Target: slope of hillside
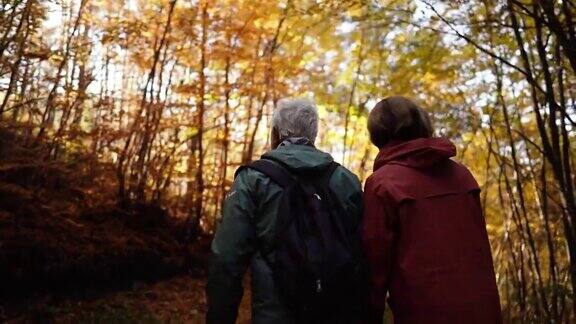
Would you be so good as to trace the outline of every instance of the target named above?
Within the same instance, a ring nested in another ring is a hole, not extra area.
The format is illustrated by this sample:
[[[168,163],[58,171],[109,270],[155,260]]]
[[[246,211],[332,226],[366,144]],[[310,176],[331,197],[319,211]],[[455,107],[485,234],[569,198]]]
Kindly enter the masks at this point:
[[[207,245],[201,238],[191,243],[182,241],[184,224],[173,219],[161,207],[139,203],[125,203],[121,206],[116,202],[112,169],[108,165],[98,163],[85,156],[68,156],[64,159],[55,161],[43,159],[39,149],[31,149],[18,144],[22,141],[11,133],[0,129],[0,288],[0,316],[11,311],[2,308],[19,309],[18,303],[25,304],[35,294],[56,292],[69,296],[82,295],[86,292],[123,289],[132,286],[134,282],[163,279],[192,270],[202,272],[206,257]]]

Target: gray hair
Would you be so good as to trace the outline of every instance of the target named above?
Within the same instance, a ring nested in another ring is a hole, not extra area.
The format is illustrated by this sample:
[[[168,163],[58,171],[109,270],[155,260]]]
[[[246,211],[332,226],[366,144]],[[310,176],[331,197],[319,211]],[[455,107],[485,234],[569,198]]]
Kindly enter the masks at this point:
[[[272,126],[278,133],[281,140],[296,137],[302,137],[307,139],[314,143],[316,137],[318,132],[318,116],[317,109],[314,103],[308,99],[299,98],[295,99],[282,99],[278,101],[276,110],[273,112]]]

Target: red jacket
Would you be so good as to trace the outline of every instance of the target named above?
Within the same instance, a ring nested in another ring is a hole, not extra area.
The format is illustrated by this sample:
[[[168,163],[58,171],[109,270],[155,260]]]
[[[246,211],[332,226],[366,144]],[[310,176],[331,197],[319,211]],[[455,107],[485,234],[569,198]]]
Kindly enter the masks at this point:
[[[490,247],[480,204],[478,184],[467,168],[451,160],[457,150],[449,140],[437,138],[423,138],[401,143],[392,143],[382,148],[375,161],[374,172],[365,182],[365,209],[362,227],[362,236],[371,274],[371,297],[372,311],[368,322],[381,323],[387,293],[389,293],[389,303],[396,323],[489,324],[502,322],[501,312]]]

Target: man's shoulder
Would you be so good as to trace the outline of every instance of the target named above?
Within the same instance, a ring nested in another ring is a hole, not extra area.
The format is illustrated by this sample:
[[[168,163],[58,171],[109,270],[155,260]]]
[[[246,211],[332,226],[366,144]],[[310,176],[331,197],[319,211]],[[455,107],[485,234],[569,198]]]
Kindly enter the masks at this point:
[[[273,182],[267,175],[246,165],[239,167],[235,173],[235,185],[242,185],[256,188],[263,185],[267,185]],[[353,186],[349,189],[354,189],[358,188],[361,189],[361,184],[359,179],[352,171],[341,165],[339,165],[334,171],[331,180],[331,184],[342,186]]]
[[[343,186],[348,189],[356,189],[361,190],[361,183],[357,175],[345,167],[340,164],[335,170],[332,178],[331,183],[335,185]]]
[[[358,180],[358,176],[351,171],[349,169],[342,165],[339,165],[338,168],[336,168],[335,172],[339,172],[343,174],[345,176],[353,179]]]
[[[234,176],[235,180],[242,179],[248,179],[260,177],[264,177],[264,174],[252,168],[251,168],[248,163],[247,165],[243,165],[238,168],[235,172]]]
[[[235,173],[234,182],[233,187],[237,188],[249,190],[257,190],[258,187],[268,184],[270,181],[269,177],[259,171],[249,167],[250,166],[242,166],[237,169]]]

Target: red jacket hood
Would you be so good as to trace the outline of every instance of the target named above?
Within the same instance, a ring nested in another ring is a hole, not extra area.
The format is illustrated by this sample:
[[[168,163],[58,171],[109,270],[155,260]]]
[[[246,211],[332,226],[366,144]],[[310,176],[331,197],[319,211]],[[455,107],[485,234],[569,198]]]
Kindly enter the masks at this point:
[[[424,169],[432,166],[440,162],[443,162],[456,155],[456,149],[454,145],[450,140],[442,138],[421,138],[404,142],[392,142],[381,148],[375,160],[374,167],[374,171],[385,165],[390,163],[399,164],[420,169]]]

